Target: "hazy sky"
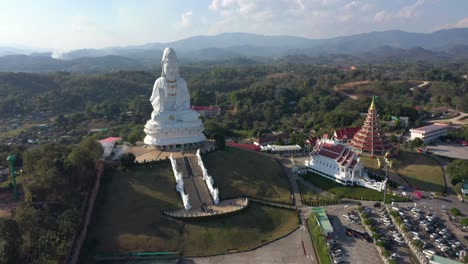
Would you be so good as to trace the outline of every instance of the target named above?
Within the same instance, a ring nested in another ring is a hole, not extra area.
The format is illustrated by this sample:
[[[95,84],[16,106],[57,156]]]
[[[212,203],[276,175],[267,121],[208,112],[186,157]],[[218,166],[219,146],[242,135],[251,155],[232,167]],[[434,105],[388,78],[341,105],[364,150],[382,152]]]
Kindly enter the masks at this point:
[[[272,0],[136,0],[132,1],[116,0],[0,0],[0,46],[17,45],[58,50],[67,50],[81,48],[99,48],[111,46],[137,45],[152,42],[167,42],[195,35],[210,35],[226,32],[246,32],[270,35],[293,35],[314,38],[325,38],[374,31],[397,29],[413,32],[431,32],[443,28],[468,27],[468,0]]]

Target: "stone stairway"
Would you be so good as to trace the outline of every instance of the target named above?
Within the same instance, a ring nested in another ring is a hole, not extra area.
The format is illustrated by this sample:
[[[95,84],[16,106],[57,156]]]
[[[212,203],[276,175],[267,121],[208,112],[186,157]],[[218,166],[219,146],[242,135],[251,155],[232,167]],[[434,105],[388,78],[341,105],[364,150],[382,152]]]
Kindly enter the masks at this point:
[[[198,164],[197,156],[188,156],[180,158],[176,158],[176,162],[178,169],[183,175],[185,192],[189,195],[190,204],[192,205],[192,208],[200,208],[204,204],[209,206],[214,204],[211,195],[207,186],[203,179],[203,175],[202,170]]]

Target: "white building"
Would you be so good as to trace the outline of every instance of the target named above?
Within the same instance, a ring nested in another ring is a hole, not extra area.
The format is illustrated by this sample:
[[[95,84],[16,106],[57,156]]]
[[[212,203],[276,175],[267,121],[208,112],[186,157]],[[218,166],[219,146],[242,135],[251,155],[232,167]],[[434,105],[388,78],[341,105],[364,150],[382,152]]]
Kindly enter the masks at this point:
[[[301,153],[302,148],[298,145],[297,144],[295,145],[273,145],[261,146],[261,151],[268,151],[282,155],[283,154],[291,155],[293,154],[297,154]]]
[[[124,151],[126,147],[124,146],[117,146],[116,143],[122,141],[122,138],[118,137],[111,137],[104,139],[99,141],[99,142],[102,146],[104,151],[103,154],[103,158],[106,159],[117,159],[121,156]]]
[[[437,139],[441,136],[446,135],[450,127],[449,125],[445,124],[438,123],[434,123],[434,124],[413,129],[410,129],[411,134],[410,137],[411,141],[417,138],[423,139],[424,143],[427,143]]]
[[[383,191],[386,181],[378,182],[367,177],[367,173],[364,169],[355,151],[346,145],[331,139],[322,139],[318,141],[310,154],[310,161],[305,163],[309,171],[330,179],[344,185],[358,185],[379,191]]]

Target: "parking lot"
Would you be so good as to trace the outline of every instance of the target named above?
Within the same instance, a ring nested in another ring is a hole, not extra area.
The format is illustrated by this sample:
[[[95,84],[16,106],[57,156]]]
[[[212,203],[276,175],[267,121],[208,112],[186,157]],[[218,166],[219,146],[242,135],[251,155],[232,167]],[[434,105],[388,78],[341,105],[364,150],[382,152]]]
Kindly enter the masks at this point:
[[[383,262],[377,251],[374,244],[363,239],[357,238],[346,234],[346,229],[348,228],[359,231],[365,231],[364,227],[359,223],[353,223],[346,218],[348,217],[342,216],[356,209],[354,205],[347,205],[339,204],[341,205],[327,206],[326,208],[326,212],[334,230],[333,238],[340,243],[343,259],[343,263],[383,263]]]
[[[435,212],[427,211],[423,209],[409,206],[411,207],[396,207],[393,209],[398,209],[400,215],[405,222],[413,239],[422,241],[423,245],[423,252],[428,257],[434,254],[456,260],[460,251],[465,249],[464,245],[456,237],[442,218]]]
[[[412,253],[408,247],[405,243],[402,237],[398,232],[395,227],[386,210],[380,203],[376,203],[373,209],[369,214],[371,220],[377,228],[376,233],[381,236],[380,240],[381,240],[386,244],[386,248],[394,260],[398,263],[412,263],[411,259]]]
[[[464,146],[460,144],[452,143],[440,142],[438,143],[433,145],[429,145],[428,148],[430,151],[436,155],[453,158],[464,159],[468,159],[468,146]]]

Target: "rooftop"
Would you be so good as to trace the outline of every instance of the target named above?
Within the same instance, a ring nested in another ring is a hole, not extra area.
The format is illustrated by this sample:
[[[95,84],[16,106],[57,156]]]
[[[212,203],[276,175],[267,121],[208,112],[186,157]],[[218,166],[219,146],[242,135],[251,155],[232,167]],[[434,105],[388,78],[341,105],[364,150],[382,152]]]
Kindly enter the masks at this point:
[[[329,233],[333,233],[333,228],[328,218],[324,208],[320,208],[312,208],[312,210],[316,215],[319,225],[321,226],[324,231],[325,234]]]
[[[192,106],[191,109],[197,111],[202,111],[202,110],[206,111],[208,110],[217,111],[221,110],[219,106]]]
[[[98,142],[104,143],[108,143],[121,141],[123,139],[119,137],[110,137],[103,139]]]
[[[409,131],[423,132],[427,133],[430,132],[435,131],[449,127],[449,125],[447,124],[435,123],[433,124],[417,128],[412,129]]]
[[[352,139],[355,134],[360,130],[360,127],[351,127],[349,128],[342,128],[335,130],[335,138],[338,139]]]
[[[297,150],[297,151],[301,150],[301,147],[298,145],[269,145],[273,151],[290,151]]]
[[[430,260],[431,263],[449,264],[461,264],[461,262],[456,261],[443,257],[437,255],[433,255],[431,259]]]
[[[227,147],[228,146],[240,148],[249,150],[254,151],[260,151],[260,147],[253,144],[244,144],[232,142],[226,142]]]

